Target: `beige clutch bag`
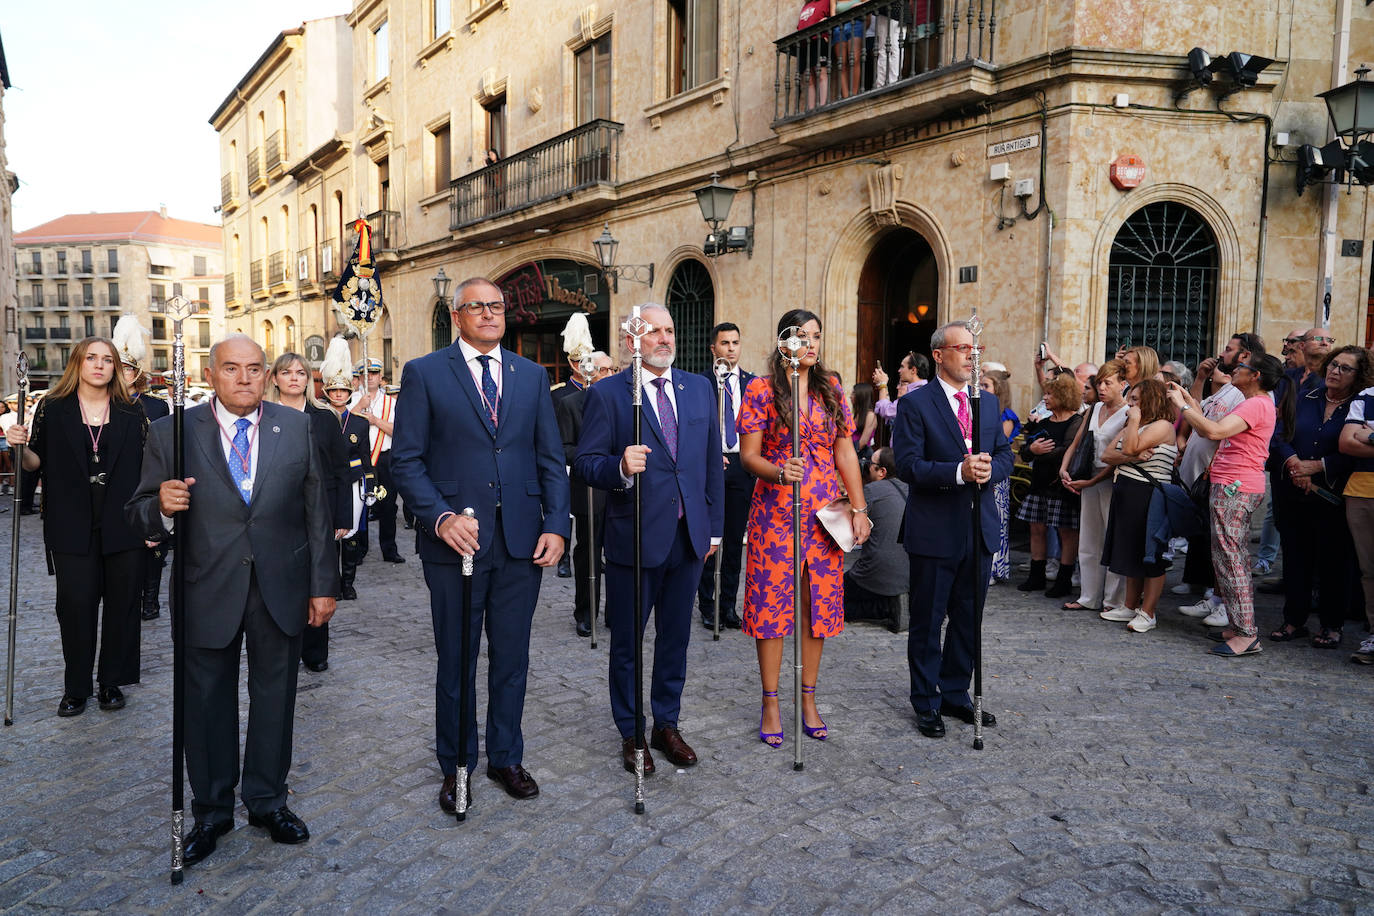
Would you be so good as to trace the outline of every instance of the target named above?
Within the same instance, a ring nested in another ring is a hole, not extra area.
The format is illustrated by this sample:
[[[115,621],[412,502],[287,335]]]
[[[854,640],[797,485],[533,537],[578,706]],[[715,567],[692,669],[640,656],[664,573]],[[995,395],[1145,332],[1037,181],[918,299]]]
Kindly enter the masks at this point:
[[[816,518],[844,553],[850,551],[855,547],[850,499],[842,498],[833,501],[816,512]]]

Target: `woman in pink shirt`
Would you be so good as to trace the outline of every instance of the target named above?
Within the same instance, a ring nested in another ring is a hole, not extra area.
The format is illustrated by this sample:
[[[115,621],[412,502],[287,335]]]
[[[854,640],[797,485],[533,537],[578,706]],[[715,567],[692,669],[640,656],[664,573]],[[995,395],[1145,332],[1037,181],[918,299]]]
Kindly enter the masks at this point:
[[[1248,545],[1251,516],[1265,495],[1264,467],[1277,415],[1271,394],[1284,374],[1282,363],[1272,355],[1253,356],[1250,363],[1238,362],[1231,382],[1247,398],[1229,414],[1218,420],[1206,419],[1192,395],[1176,383],[1169,385],[1169,395],[1201,437],[1221,442],[1209,470],[1210,490],[1211,539],[1216,583],[1228,611],[1229,625],[1220,632],[1221,643],[1209,651],[1228,659],[1262,652],[1254,617],[1253,596]]]

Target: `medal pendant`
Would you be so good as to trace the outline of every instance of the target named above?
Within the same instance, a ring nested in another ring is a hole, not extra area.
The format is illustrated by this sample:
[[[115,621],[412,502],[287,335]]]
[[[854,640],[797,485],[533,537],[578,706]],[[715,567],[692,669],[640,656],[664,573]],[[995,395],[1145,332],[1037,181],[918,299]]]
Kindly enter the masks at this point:
[[[241,490],[242,490],[246,493],[251,493],[252,489],[252,479],[244,479],[239,485]]]
[[[92,453],[92,463],[98,465],[100,462],[100,457],[98,453]]]

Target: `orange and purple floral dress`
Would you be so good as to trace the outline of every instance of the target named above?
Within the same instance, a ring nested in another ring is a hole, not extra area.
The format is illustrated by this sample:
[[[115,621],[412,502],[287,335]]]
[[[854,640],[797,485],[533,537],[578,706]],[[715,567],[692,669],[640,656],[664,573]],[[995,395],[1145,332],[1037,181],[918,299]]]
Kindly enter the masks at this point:
[[[801,561],[809,573],[813,636],[834,637],[843,630],[843,553],[815,517],[817,511],[843,495],[833,453],[837,437],[852,437],[853,421],[849,404],[841,391],[842,422],[838,425],[826,415],[822,401],[814,397],[802,408],[800,453],[807,463],[801,490]],[[743,631],[754,638],[773,638],[791,634],[793,621],[792,486],[759,479],[755,484],[749,515]],[[771,380],[757,376],[746,387],[737,424],[739,434],[763,433],[761,456],[779,467],[791,456],[791,432],[775,410]]]

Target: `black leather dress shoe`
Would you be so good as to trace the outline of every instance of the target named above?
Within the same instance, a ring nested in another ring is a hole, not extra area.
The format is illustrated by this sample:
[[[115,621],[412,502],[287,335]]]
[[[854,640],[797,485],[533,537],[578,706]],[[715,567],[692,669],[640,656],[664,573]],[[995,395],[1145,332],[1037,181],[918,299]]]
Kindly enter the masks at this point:
[[[125,698],[118,686],[107,687],[101,686],[97,696],[100,709],[108,711],[118,710],[124,708],[126,704]]]
[[[263,815],[250,814],[248,821],[251,826],[268,829],[273,841],[277,843],[293,845],[306,842],[310,837],[307,826],[287,806],[283,805],[271,812]]]
[[[78,698],[68,695],[64,695],[60,701],[57,713],[59,717],[71,717],[82,714],[86,708],[87,698]]]
[[[666,758],[676,766],[691,766],[697,763],[698,758],[694,751],[685,741],[676,727],[654,728],[651,733],[650,747],[663,752]]]
[[[184,837],[183,854],[183,864],[189,866],[198,863],[215,851],[218,837],[228,833],[234,826],[232,819],[213,824],[202,822],[196,822],[191,831]]]
[[[917,728],[922,735],[929,738],[941,738],[945,736],[946,728],[939,712],[932,711],[917,712]]]
[[[147,621],[157,619],[160,615],[160,608],[156,606],[142,608],[140,615],[142,620]]]
[[[622,740],[622,763],[627,772],[635,773],[635,739],[631,737]],[[645,777],[651,775],[655,772],[655,764],[647,746],[643,753],[643,769]]]
[[[572,578],[572,572],[570,562],[566,553],[558,560],[557,569],[557,578]]]
[[[357,593],[355,587],[352,585],[347,585],[342,587],[341,586],[339,598],[342,600],[357,600]]]
[[[591,627],[589,622],[584,620],[579,619],[575,621],[576,636],[583,638],[589,638],[591,634]]]
[[[384,554],[383,557],[384,562],[401,564],[406,562],[405,558],[399,555],[399,553],[393,554]]]
[[[304,662],[304,667],[309,671],[318,673],[328,670],[329,665],[327,660],[322,660],[317,662],[311,661]]]
[[[508,767],[498,768],[489,765],[487,769],[487,776],[501,784],[507,794],[517,799],[527,799],[536,797],[539,793],[538,785],[531,775],[520,765],[516,764]]]
[[[457,782],[455,774],[444,777],[439,795],[439,804],[443,812],[450,815],[457,815],[456,796]],[[472,781],[469,777],[467,788],[467,805],[470,810],[472,804]]]
[[[974,724],[974,710],[972,706],[957,705],[952,703],[942,703],[940,710],[940,715],[951,717],[970,725]],[[996,716],[985,709],[982,713],[982,724],[986,727],[996,726]]]

